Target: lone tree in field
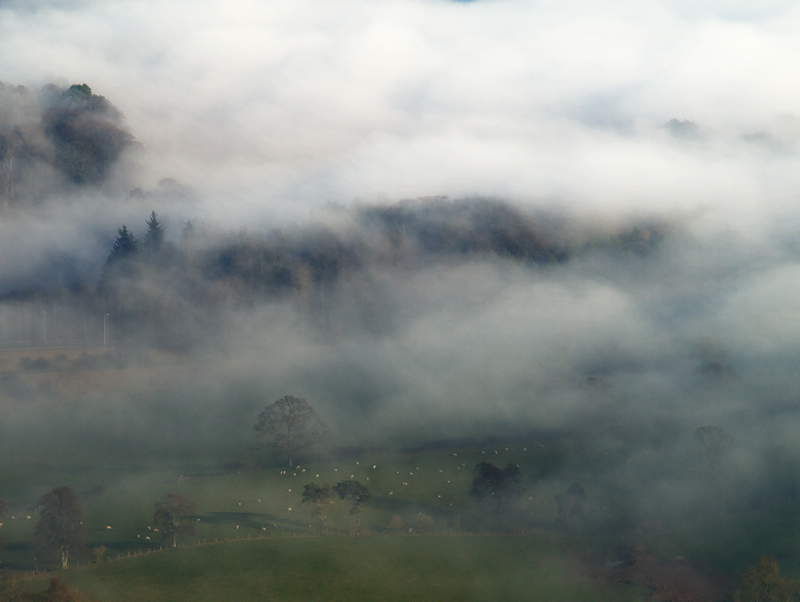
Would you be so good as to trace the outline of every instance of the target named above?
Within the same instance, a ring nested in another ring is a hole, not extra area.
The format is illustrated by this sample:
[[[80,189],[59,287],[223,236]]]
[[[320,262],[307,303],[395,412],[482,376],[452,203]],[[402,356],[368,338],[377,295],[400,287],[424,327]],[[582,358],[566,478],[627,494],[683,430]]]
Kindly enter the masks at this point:
[[[321,529],[325,529],[327,516],[324,513],[325,506],[331,503],[333,492],[329,485],[320,486],[314,483],[309,483],[304,486],[304,490],[302,496],[301,504],[310,504],[313,506],[311,514],[313,518],[319,520]]]
[[[372,497],[368,489],[358,481],[352,480],[338,482],[333,488],[340,499],[350,499],[352,503],[350,514],[355,517],[356,524],[353,535],[359,535],[361,526],[360,515],[360,508],[362,503],[367,503]]]
[[[177,540],[178,536],[191,535],[194,531],[194,522],[184,520],[195,512],[195,504],[186,498],[178,494],[170,493],[162,501],[155,503],[154,521],[160,528],[163,535],[164,539],[172,538],[172,543],[173,547],[177,547]]]
[[[77,496],[73,489],[67,486],[62,486],[51,491],[44,495],[39,502],[40,510],[40,516],[34,531],[34,546],[42,559],[60,558],[62,570],[68,568],[71,553],[77,553],[83,550],[85,539],[85,530],[83,524],[83,516]]]
[[[328,429],[305,399],[287,395],[269,405],[259,414],[257,423],[254,428],[258,435],[266,440],[267,445],[281,449],[287,455],[289,467],[293,465],[293,456],[298,450],[309,447],[325,438]]]

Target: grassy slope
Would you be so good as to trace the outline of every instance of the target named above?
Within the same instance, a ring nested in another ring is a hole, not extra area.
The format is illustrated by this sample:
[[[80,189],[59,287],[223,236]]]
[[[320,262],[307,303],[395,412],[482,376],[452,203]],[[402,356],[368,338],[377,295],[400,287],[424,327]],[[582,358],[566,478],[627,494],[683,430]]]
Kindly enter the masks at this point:
[[[592,581],[587,570],[562,543],[522,537],[496,537],[376,536],[362,538],[330,537],[277,538],[223,543],[167,551],[74,570],[63,575],[66,580],[99,599],[108,601],[239,600],[558,600],[644,600],[642,590],[620,585],[601,585]]]

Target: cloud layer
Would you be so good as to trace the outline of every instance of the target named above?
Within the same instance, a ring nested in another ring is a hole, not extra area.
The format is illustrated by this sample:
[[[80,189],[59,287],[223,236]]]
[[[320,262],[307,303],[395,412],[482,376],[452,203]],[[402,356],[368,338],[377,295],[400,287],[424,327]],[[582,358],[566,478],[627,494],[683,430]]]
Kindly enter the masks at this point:
[[[0,52],[8,58],[0,70],[1,80],[35,86],[47,82],[88,83],[119,106],[146,153],[142,183],[152,186],[162,177],[174,177],[202,189],[211,201],[205,210],[229,217],[302,213],[327,201],[465,194],[502,195],[524,203],[553,203],[583,211],[670,212],[715,207],[746,221],[765,205],[786,207],[788,191],[796,186],[800,85],[796,81],[800,12],[788,2],[759,3],[759,9],[725,2],[696,8],[684,2],[550,3],[516,0],[492,0],[467,3],[430,0],[256,2],[83,2],[1,7]],[[661,127],[672,118],[695,121],[701,135],[695,140],[676,139]]]

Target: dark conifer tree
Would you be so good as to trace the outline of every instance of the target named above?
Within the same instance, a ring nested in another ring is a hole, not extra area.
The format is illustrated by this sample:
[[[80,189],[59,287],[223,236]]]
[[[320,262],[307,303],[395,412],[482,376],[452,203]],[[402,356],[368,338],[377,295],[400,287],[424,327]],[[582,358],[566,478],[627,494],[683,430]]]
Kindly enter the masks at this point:
[[[125,224],[118,231],[118,236],[107,259],[107,264],[111,264],[123,259],[129,259],[137,253],[138,249],[138,242],[133,233],[128,230]]]
[[[152,211],[149,218],[146,221],[148,228],[144,238],[143,245],[144,250],[149,254],[154,255],[160,253],[163,247],[165,227],[161,224],[155,211]]]

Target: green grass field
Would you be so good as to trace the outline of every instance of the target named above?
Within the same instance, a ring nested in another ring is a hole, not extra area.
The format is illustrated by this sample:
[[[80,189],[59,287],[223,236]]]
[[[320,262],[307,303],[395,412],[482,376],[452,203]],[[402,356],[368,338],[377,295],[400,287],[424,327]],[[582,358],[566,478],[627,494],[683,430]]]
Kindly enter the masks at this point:
[[[538,522],[552,524],[555,516],[552,495],[559,484],[525,480],[524,493],[515,511],[528,517],[523,536],[469,535],[469,523],[477,511],[467,495],[475,463],[491,454],[499,465],[514,461],[529,471],[541,459],[521,444],[488,449],[452,448],[414,452],[368,452],[292,467],[227,467],[181,463],[166,459],[156,464],[123,463],[119,458],[101,458],[89,465],[64,456],[45,466],[16,464],[5,467],[12,509],[2,528],[6,548],[0,550],[3,567],[27,570],[33,568],[35,555],[30,545],[38,513],[34,510],[37,497],[60,482],[80,492],[89,548],[106,545],[106,562],[92,565],[90,555],[77,559],[80,565],[60,574],[62,578],[99,600],[315,600],[319,599],[514,600],[642,600],[639,589],[605,583],[591,575],[601,571],[601,557],[589,559],[583,544],[534,525]],[[368,486],[374,497],[362,511],[364,537],[349,537],[352,522],[348,503],[337,499],[327,510],[328,525],[322,537],[308,507],[300,504],[305,482],[331,483],[352,478]],[[196,502],[195,532],[175,551],[153,531],[153,504],[173,491]],[[26,591],[43,590],[49,577],[44,575],[25,582]]]
[[[373,536],[365,537],[284,537],[220,543],[165,551],[62,572],[62,578],[100,601],[126,601],[317,600],[518,600],[621,601],[646,599],[642,590],[629,586],[604,584],[591,578],[594,567],[583,564],[575,548],[550,538],[478,536]],[[42,577],[38,586],[44,590],[46,580]]]
[[[38,559],[31,545],[41,495],[64,484],[78,492],[85,522],[87,549],[61,577],[100,600],[401,599],[644,600],[641,589],[610,584],[599,578],[607,555],[612,547],[639,545],[662,562],[682,557],[734,575],[759,558],[763,520],[758,516],[732,530],[729,521],[709,522],[699,531],[696,521],[646,522],[641,530],[623,521],[638,509],[629,507],[630,494],[606,479],[622,464],[623,452],[571,436],[464,442],[415,442],[417,449],[305,449],[293,467],[282,465],[282,457],[255,449],[247,392],[220,405],[216,389],[175,390],[163,387],[164,374],[133,369],[127,375],[102,367],[80,376],[56,371],[28,374],[16,385],[70,393],[56,402],[48,398],[26,400],[0,395],[0,404],[17,420],[0,431],[0,496],[10,506],[1,523],[0,567],[23,572],[56,567]],[[374,497],[362,509],[362,538],[349,537],[353,524],[349,503],[337,499],[326,509],[327,525],[323,531],[300,500],[305,483],[332,484],[351,478],[367,486]],[[476,506],[468,494],[475,465],[485,459],[499,467],[519,465],[522,478],[519,494],[500,513]],[[177,550],[169,549],[153,523],[154,504],[172,492],[195,502],[194,529]],[[559,522],[555,497],[577,481],[588,490],[586,510],[575,530]],[[87,394],[98,383],[116,390],[119,379],[156,386],[140,395]],[[784,529],[787,557],[800,525],[775,520],[776,530]],[[44,590],[50,574],[27,578],[22,588]],[[204,420],[185,426],[184,411],[205,410]],[[91,550],[104,545],[106,562],[94,565]]]

